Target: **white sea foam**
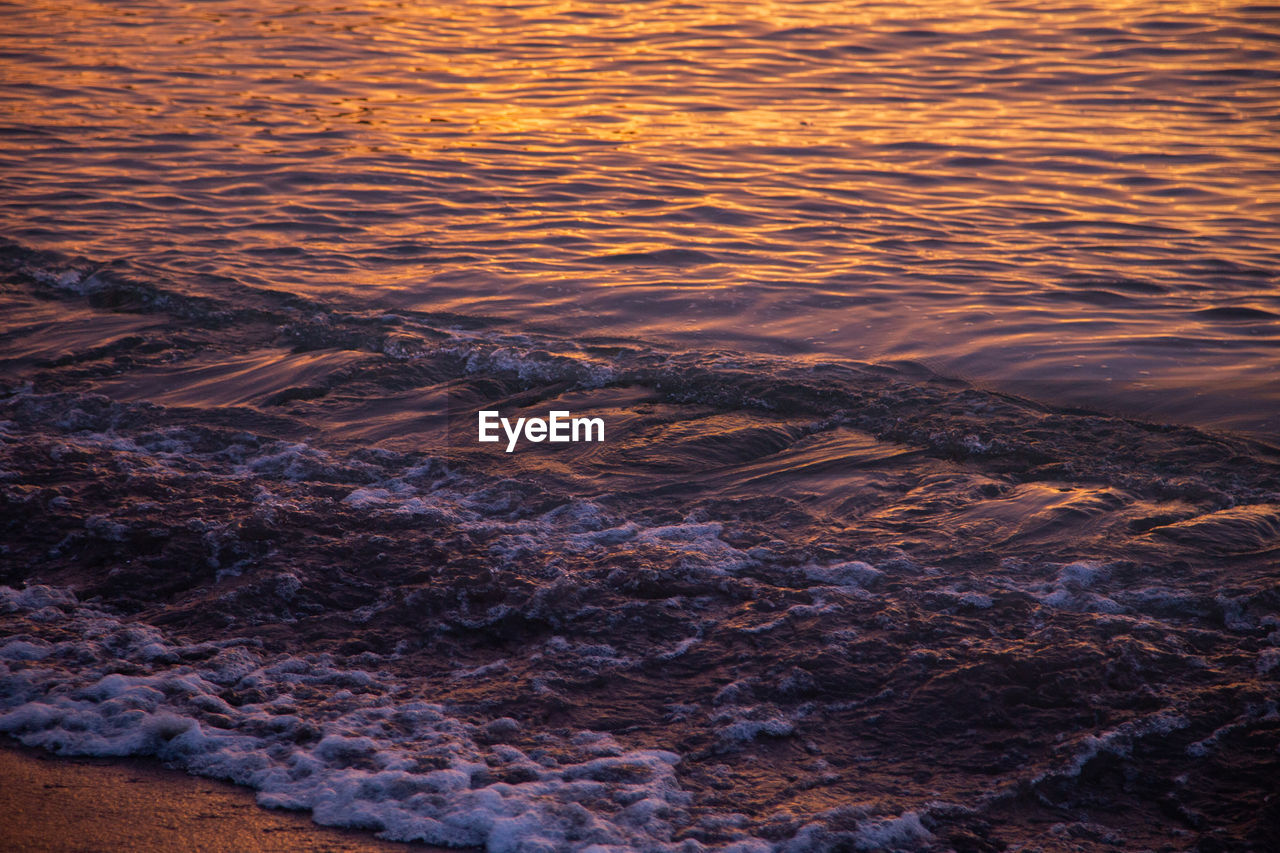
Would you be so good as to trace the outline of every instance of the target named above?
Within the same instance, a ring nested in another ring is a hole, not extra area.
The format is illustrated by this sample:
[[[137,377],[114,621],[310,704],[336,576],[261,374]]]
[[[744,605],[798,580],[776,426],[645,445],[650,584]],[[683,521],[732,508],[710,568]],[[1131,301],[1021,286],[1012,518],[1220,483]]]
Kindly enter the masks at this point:
[[[1082,561],[1061,566],[1052,582],[1042,585],[1031,591],[1031,595],[1046,606],[1054,609],[1103,614],[1120,614],[1126,611],[1126,607],[1096,590],[1110,577],[1110,566],[1090,561]]]
[[[1161,711],[1153,714],[1132,719],[1096,735],[1088,734],[1073,742],[1070,756],[1064,766],[1043,772],[1030,780],[1033,785],[1052,779],[1063,778],[1075,779],[1090,761],[1104,753],[1122,757],[1130,757],[1135,743],[1149,737],[1164,737],[1175,731],[1188,727],[1191,723],[1183,714],[1167,711]]]
[[[887,851],[917,850],[935,840],[933,834],[926,828],[917,812],[908,810],[900,815],[884,816],[869,816],[856,820],[852,830],[832,830],[826,821],[816,821],[801,828],[791,840],[778,846],[784,853],[825,853],[832,850]],[[841,812],[849,809],[836,809],[819,817],[839,819],[845,817]]]
[[[77,605],[71,593],[47,586],[18,590],[0,587],[0,609],[28,614],[49,607],[65,609],[70,638],[55,643],[15,638],[0,646],[0,729],[27,744],[66,754],[112,756],[153,755],[196,774],[238,782],[256,789],[262,805],[311,811],[319,823],[376,829],[384,838],[503,851],[615,849],[691,850],[699,847],[672,842],[672,830],[691,800],[674,775],[681,756],[661,749],[626,749],[607,733],[584,731],[560,745],[560,757],[534,762],[513,745],[481,743],[520,730],[517,722],[503,718],[478,726],[458,719],[440,704],[396,697],[399,686],[392,674],[338,667],[326,656],[269,656],[247,640],[192,646],[170,642],[157,630]],[[575,655],[581,662],[617,660],[613,648],[553,640],[549,652]],[[786,721],[763,720],[743,737],[785,733]],[[519,766],[519,781],[493,781],[490,766]],[[759,841],[740,834],[743,842],[758,849]],[[112,672],[123,664],[131,665],[133,673]]]
[[[884,576],[883,572],[864,562],[858,561],[849,561],[825,566],[813,565],[805,567],[804,572],[807,578],[826,585],[861,588],[869,588],[880,582]]]

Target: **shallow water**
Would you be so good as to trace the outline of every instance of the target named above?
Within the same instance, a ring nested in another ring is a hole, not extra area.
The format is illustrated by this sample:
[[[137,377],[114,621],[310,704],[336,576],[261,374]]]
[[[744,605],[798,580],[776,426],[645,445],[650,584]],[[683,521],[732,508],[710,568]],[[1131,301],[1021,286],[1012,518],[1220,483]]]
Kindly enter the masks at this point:
[[[191,773],[252,786],[260,803],[397,839],[514,853],[616,849],[663,851],[1274,850],[1280,822],[1272,792],[1280,767],[1280,463],[1276,358],[1276,11],[1275,7],[767,4],[758,15],[728,4],[234,6],[4,5],[0,168],[0,732],[62,754],[157,757]],[[558,409],[605,419],[604,443],[503,447],[475,441],[478,410],[537,417]]]
[[[266,2],[247,4],[30,3],[0,8],[5,70],[0,142],[0,230],[17,241],[183,278],[195,290],[218,287],[218,278],[360,303],[493,316],[567,337],[608,334],[706,349],[920,361],[942,372],[1030,396],[1176,422],[1280,435],[1280,295],[1276,295],[1280,12],[1269,6],[1208,3],[767,3],[478,4]]]
[[[0,394],[0,731],[61,754],[154,755],[192,773],[251,785],[263,805],[310,810],[318,822],[374,830],[385,838],[504,851],[581,851],[596,844],[651,851],[995,850],[1006,844],[1065,851],[1114,848],[1269,850],[1280,826],[1268,802],[1280,741],[1280,670],[1280,455],[1260,442],[1052,407],[938,378],[918,368],[583,343],[425,315],[342,311],[282,294],[222,302],[9,246],[4,253],[3,297],[19,320],[1,340],[7,381]],[[477,409],[532,416],[560,408],[606,420],[605,443],[502,448],[475,442]]]

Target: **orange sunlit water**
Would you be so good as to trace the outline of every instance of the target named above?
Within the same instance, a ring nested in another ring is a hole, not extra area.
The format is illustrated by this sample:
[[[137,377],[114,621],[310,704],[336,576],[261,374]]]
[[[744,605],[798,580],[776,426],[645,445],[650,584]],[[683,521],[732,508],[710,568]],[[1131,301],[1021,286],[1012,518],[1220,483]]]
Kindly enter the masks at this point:
[[[908,358],[1008,388],[1050,380],[1172,417],[1232,425],[1242,414],[1223,401],[1194,403],[1209,384],[1238,396],[1273,399],[1280,298],[1276,290],[1278,16],[1264,8],[1220,4],[806,3],[479,4],[234,2],[192,5],[41,3],[0,12],[6,47],[0,152],[0,227],[16,240],[179,274],[206,273],[261,285],[551,325],[568,334],[624,334],[679,343],[863,358]],[[1143,392],[1178,387],[1184,396],[1166,410]]]

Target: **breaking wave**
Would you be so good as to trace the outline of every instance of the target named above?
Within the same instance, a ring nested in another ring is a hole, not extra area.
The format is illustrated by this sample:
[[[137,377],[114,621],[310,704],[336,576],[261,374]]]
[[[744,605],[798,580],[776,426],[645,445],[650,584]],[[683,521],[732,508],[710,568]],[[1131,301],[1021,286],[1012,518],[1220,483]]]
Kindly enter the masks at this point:
[[[474,318],[339,307],[255,289],[219,296],[9,244],[4,248],[0,484],[6,540],[0,559],[0,731],[63,754],[152,755],[191,772],[253,786],[263,806],[310,810],[319,822],[373,830],[387,838],[502,851],[604,848],[668,850],[991,849],[1034,842],[1044,849],[1211,844],[1263,850],[1280,829],[1270,791],[1279,732],[1280,598],[1273,571],[1280,540],[1278,451],[1253,439],[1066,409],[971,387],[909,363],[879,364],[683,351],[631,339],[559,339]],[[473,441],[478,408],[533,414],[561,408],[606,419],[605,443],[489,451]]]

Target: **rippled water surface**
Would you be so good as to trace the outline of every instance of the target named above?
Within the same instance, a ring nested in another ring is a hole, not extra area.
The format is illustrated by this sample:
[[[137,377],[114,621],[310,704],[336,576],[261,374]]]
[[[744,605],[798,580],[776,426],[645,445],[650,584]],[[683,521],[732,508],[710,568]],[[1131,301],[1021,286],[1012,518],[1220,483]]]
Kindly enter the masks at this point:
[[[1280,8],[1216,3],[731,3],[263,3],[23,3],[1,6],[0,231],[25,246],[74,252],[209,291],[233,281],[338,300],[500,318],[516,329],[640,338],[680,347],[924,362],[936,370],[1042,399],[1263,434],[1280,434],[1280,295],[1278,291]]]
[[[191,773],[251,785],[263,806],[310,810],[316,821],[487,853],[702,853],[1236,851],[1280,850],[1280,448],[1280,206],[1280,7],[1147,3],[1092,5],[913,3],[290,4],[0,4],[0,737],[67,754],[153,756]],[[605,423],[604,442],[478,444],[476,412],[495,409],[513,419],[564,410]]]

